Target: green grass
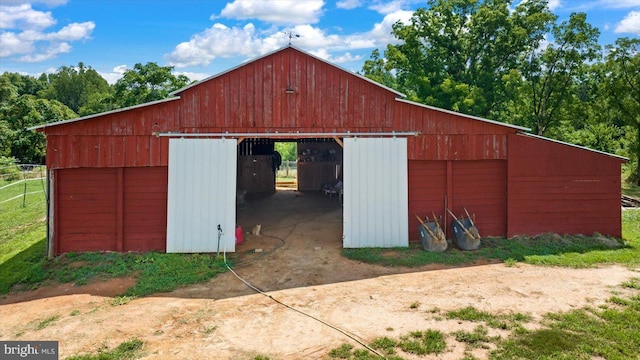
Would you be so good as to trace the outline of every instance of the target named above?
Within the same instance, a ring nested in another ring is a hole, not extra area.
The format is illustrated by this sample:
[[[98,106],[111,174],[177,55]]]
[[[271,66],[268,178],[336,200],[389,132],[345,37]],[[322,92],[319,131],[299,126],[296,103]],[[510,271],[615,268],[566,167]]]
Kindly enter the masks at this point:
[[[611,298],[607,307],[603,309],[586,308],[562,313],[552,313],[547,315],[544,328],[531,331],[522,331],[510,338],[498,344],[498,349],[491,353],[491,359],[590,359],[594,358],[617,359],[636,359],[640,357],[640,333],[637,328],[640,323],[640,297],[636,291],[635,295],[625,298],[617,296]]]
[[[25,207],[23,207],[23,199],[22,197],[0,204],[0,246],[0,265],[7,260],[36,242],[45,238],[46,232],[45,223],[46,203],[44,193],[31,194],[26,196]],[[24,184],[17,184],[0,190],[0,202],[4,201],[24,193]],[[27,192],[42,191],[44,186],[38,181],[27,181]],[[6,181],[0,181],[0,188],[10,183]]]
[[[41,330],[47,327],[53,323],[61,318],[60,315],[54,315],[38,323],[35,328],[37,330]]]
[[[597,235],[592,236],[544,234],[536,237],[519,237],[510,239],[498,238],[483,238],[480,249],[473,251],[466,251],[450,248],[444,252],[427,252],[417,243],[411,243],[409,247],[388,249],[380,248],[343,249],[342,254],[349,259],[392,267],[398,266],[409,267],[416,267],[429,264],[458,265],[472,264],[478,260],[503,262],[512,267],[519,262],[541,265],[564,266],[579,268],[591,267],[603,264],[618,264],[631,267],[640,266],[640,209],[629,209],[622,212],[623,240],[618,240]]]
[[[142,341],[135,338],[124,342],[117,346],[115,349],[109,350],[105,348],[100,348],[96,354],[91,354],[79,355],[65,358],[68,360],[129,360],[141,358],[144,354],[142,350],[144,345]]]
[[[83,285],[95,280],[129,276],[134,276],[137,280],[135,285],[129,289],[120,297],[115,297],[113,306],[124,305],[134,298],[149,295],[154,293],[171,291],[182,285],[199,283],[207,280],[226,270],[225,263],[214,254],[169,254],[152,252],[144,253],[103,253],[89,252],[87,253],[70,253],[45,264],[44,268],[49,275],[49,279],[64,283],[72,282],[77,285]]]
[[[635,197],[640,199],[640,186],[639,186],[634,183],[626,181],[623,178],[622,183],[622,193],[625,195]]]
[[[482,312],[471,306],[469,306],[464,308],[447,312],[445,316],[449,319],[455,319],[473,322],[485,322],[489,327],[503,330],[512,329],[520,327],[521,323],[525,323],[531,321],[531,317],[527,314],[515,313],[511,314],[495,315],[483,311]]]

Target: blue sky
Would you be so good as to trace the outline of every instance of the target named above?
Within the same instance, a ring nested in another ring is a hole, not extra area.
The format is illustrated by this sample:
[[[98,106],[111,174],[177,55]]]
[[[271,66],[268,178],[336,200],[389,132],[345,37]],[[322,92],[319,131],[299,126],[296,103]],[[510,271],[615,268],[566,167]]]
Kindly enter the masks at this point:
[[[44,72],[53,72],[61,66],[76,66],[80,61],[94,68],[111,83],[115,82],[125,70],[137,63],[155,62],[176,67],[175,71],[196,80],[221,72],[245,61],[285,46],[289,41],[287,31],[300,36],[292,39],[294,45],[347,69],[357,71],[375,48],[382,48],[396,40],[390,35],[391,25],[397,21],[407,21],[415,9],[426,5],[426,0],[220,0],[200,1],[196,0],[0,0],[0,73],[7,71],[37,76]],[[640,37],[640,0],[549,0],[550,9],[563,21],[574,11],[585,11],[589,22],[601,30],[600,42],[604,45],[611,43],[618,37]],[[514,0],[515,5],[524,0]]]

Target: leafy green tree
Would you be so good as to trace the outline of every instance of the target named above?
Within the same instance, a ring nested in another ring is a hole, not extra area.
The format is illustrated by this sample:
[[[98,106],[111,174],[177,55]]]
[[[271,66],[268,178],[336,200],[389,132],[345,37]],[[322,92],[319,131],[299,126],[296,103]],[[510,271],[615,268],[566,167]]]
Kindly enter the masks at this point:
[[[117,81],[115,85],[115,100],[119,107],[126,107],[167,98],[171,92],[179,89],[187,85],[191,82],[185,75],[181,75],[175,76],[172,72],[174,67],[170,66],[161,67],[156,62],[149,62],[144,65],[140,63],[135,64],[134,68],[125,71],[122,78]]]
[[[598,59],[600,55],[600,47],[598,43],[599,30],[586,22],[586,13],[572,13],[568,21],[558,24],[554,24],[551,30],[553,39],[544,49],[532,48],[526,54],[521,67],[521,71],[525,81],[520,93],[524,100],[522,110],[529,115],[524,125],[531,127],[536,134],[545,135],[550,129],[559,124],[563,108],[571,99],[571,92],[572,86],[579,72],[584,69],[587,63]]]
[[[295,161],[297,158],[297,146],[296,142],[275,142],[275,151],[279,152],[283,161]]]
[[[546,0],[531,0],[520,3],[512,12],[510,0],[428,0],[428,8],[418,9],[412,17],[410,24],[395,23],[392,33],[402,42],[397,45],[389,45],[385,52],[386,59],[385,70],[395,73],[399,90],[413,100],[440,107],[480,116],[492,116],[513,97],[502,78],[513,76],[512,69],[516,68],[523,52],[538,47],[555,18],[549,11]],[[364,69],[365,75],[381,68],[380,62],[373,56],[370,69]]]
[[[21,163],[43,163],[46,149],[44,135],[27,129],[27,128],[45,123],[78,117],[73,111],[63,104],[56,100],[40,99],[32,95],[22,95],[11,100],[0,108],[0,118],[4,124],[0,128],[3,133],[3,139],[0,143],[0,148],[2,155],[14,157]]]
[[[373,80],[377,82],[390,88],[397,88],[398,85],[394,76],[387,68],[385,60],[382,58],[378,49],[374,49],[372,53],[369,60],[365,60],[362,71],[360,73],[368,78]]]
[[[7,83],[13,87],[16,96],[25,95],[37,95],[41,91],[45,89],[48,85],[46,81],[43,81],[34,77],[17,73],[4,72],[0,77],[0,92],[6,90]],[[5,100],[5,94],[0,94],[0,101]]]
[[[617,109],[620,113],[621,119],[633,129],[635,133],[635,141],[631,144],[630,159],[635,162],[634,171],[634,179],[640,186],[640,176],[637,171],[640,167],[640,39],[620,38],[614,44],[607,47],[608,53],[606,62],[608,73],[606,84],[611,105]]]
[[[97,98],[104,99],[110,99],[111,88],[105,79],[95,70],[90,67],[85,66],[81,61],[77,67],[71,67],[63,66],[55,73],[45,76],[49,84],[49,86],[38,94],[42,97],[51,100],[57,100],[67,106],[75,112],[80,114],[83,107],[86,109],[90,101]],[[84,115],[87,115],[86,110]]]

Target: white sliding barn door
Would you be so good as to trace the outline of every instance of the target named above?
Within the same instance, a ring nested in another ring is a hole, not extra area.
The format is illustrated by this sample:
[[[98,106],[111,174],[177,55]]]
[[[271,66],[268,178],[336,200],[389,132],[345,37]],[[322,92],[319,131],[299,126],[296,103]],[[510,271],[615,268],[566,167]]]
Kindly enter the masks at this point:
[[[378,247],[408,247],[408,195],[407,142],[406,138],[344,138],[344,183],[343,248]]]
[[[235,249],[237,139],[169,139],[169,146],[167,224],[167,243],[166,252],[171,253],[217,252],[218,248],[218,225],[220,225],[224,233],[220,240],[219,251],[235,252]]]

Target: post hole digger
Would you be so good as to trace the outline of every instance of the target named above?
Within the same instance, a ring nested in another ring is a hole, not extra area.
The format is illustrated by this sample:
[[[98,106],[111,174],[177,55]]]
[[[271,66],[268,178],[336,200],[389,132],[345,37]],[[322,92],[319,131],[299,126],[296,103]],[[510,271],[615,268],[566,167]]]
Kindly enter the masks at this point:
[[[472,218],[464,207],[467,217],[465,218],[458,219],[452,211],[447,208],[448,213],[453,217],[454,221],[451,222],[451,226],[454,233],[454,239],[458,247],[463,250],[475,250],[479,248],[481,238]]]
[[[421,219],[417,214],[414,214],[420,223],[418,230],[424,250],[434,252],[442,252],[446,250],[448,245],[444,233],[436,216],[434,215],[433,221],[429,221],[429,217],[426,217],[426,222]]]

